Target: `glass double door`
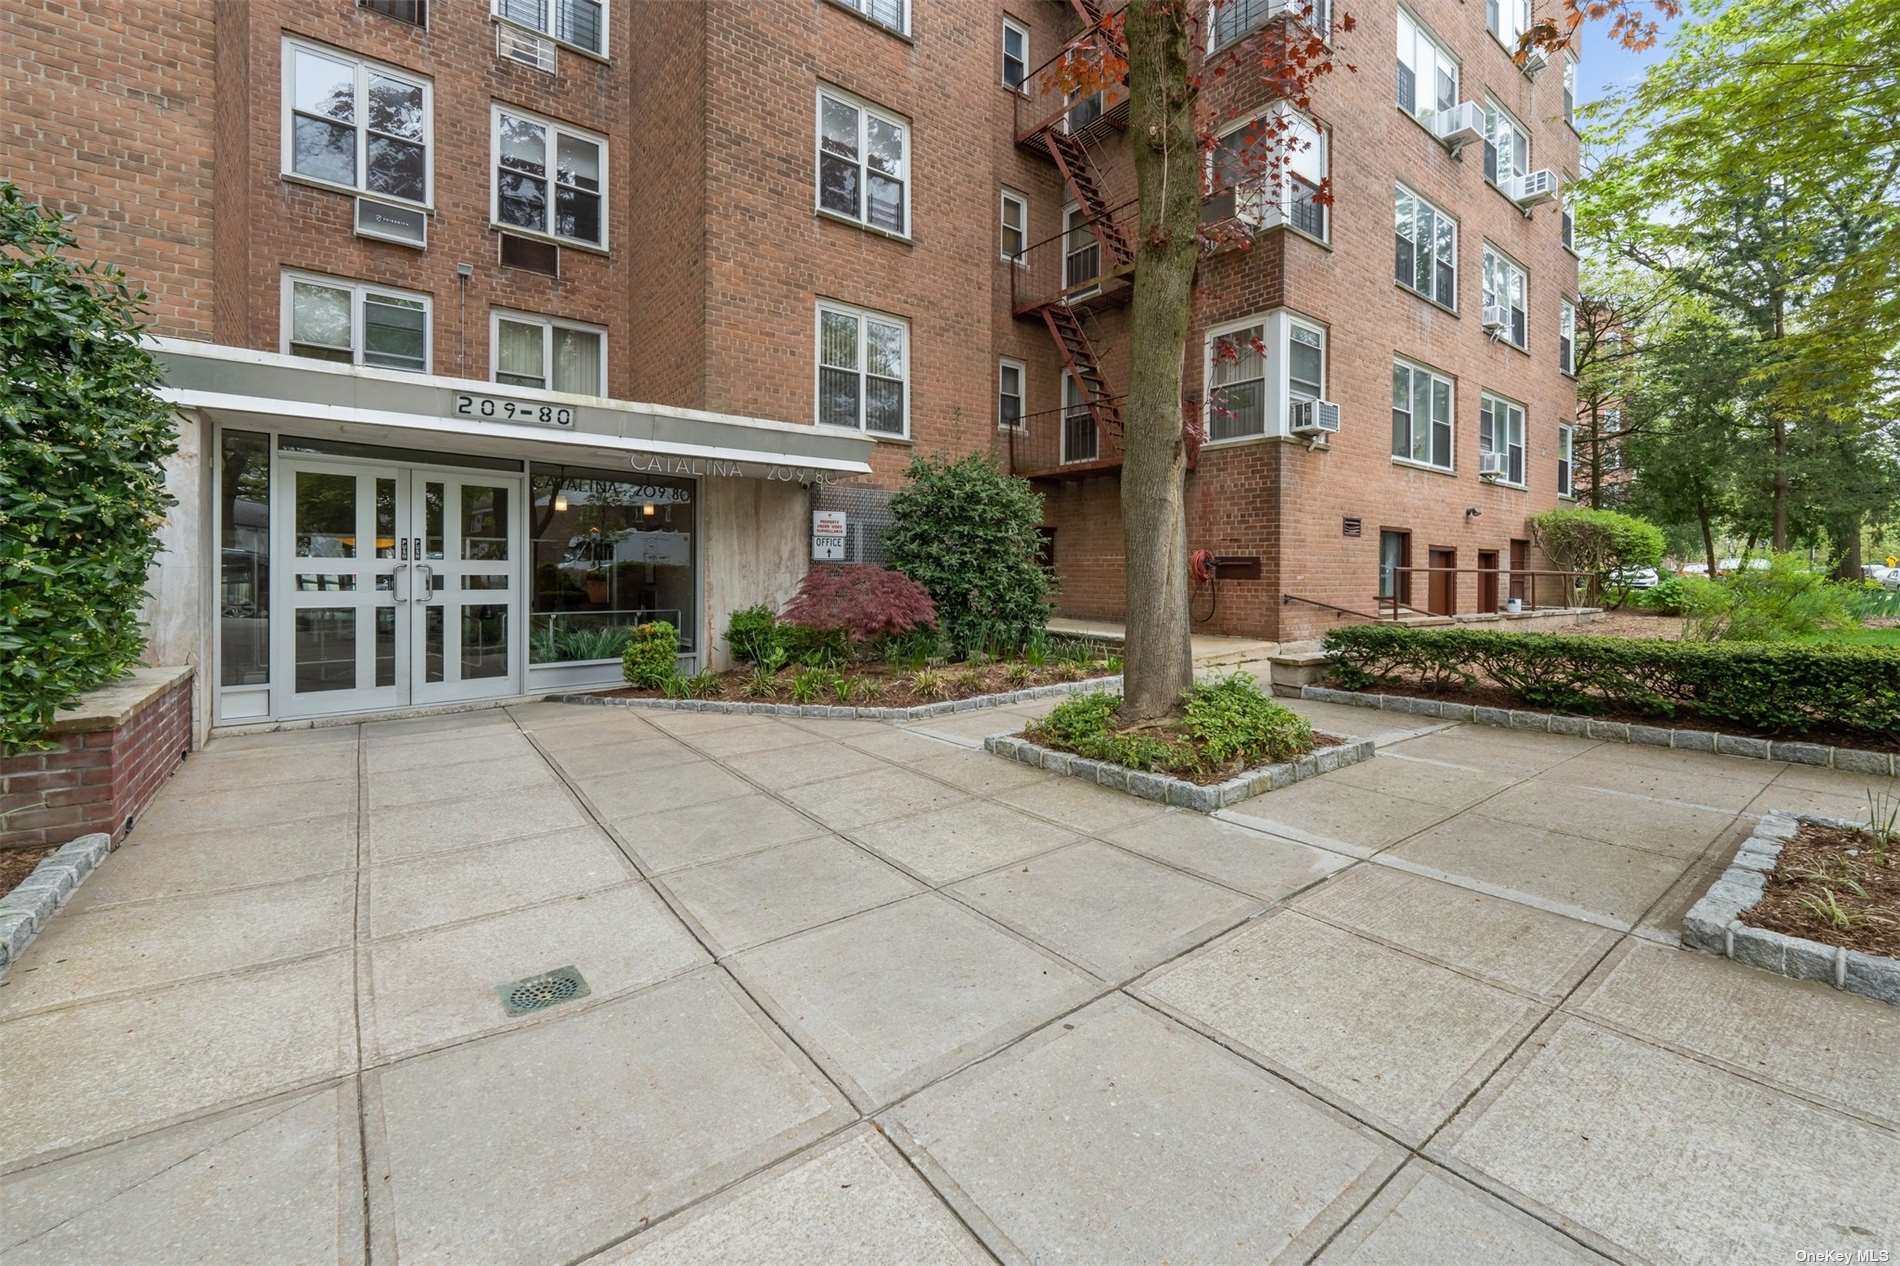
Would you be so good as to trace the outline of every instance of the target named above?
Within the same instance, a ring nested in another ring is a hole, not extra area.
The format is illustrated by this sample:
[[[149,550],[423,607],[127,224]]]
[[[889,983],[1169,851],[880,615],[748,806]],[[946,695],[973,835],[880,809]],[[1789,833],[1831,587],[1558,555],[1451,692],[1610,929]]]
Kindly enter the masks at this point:
[[[274,526],[273,715],[282,718],[473,699],[517,692],[521,480],[515,476],[286,458],[279,460],[280,513]]]

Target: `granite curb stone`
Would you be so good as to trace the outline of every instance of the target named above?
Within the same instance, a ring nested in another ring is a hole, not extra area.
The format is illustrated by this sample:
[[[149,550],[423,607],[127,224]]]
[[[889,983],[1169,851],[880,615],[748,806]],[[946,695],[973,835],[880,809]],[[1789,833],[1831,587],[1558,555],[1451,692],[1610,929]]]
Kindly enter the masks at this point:
[[[103,833],[94,833],[74,839],[41,859],[33,871],[10,891],[0,895],[0,977],[23,954],[29,944],[111,850],[111,838]]]
[[[1209,814],[1257,795],[1370,759],[1377,753],[1372,739],[1351,738],[1295,760],[1246,770],[1219,783],[1202,785],[1161,773],[1136,770],[1047,748],[1019,735],[986,737],[983,747],[991,753],[1027,765],[1073,777],[1159,803]]]
[[[1120,690],[1123,678],[1116,675],[970,697],[966,699],[903,707],[869,707],[811,704],[783,704],[713,700],[609,697],[591,693],[553,693],[543,696],[544,702],[744,715],[765,715],[808,718],[895,721],[912,721],[1057,696]]]

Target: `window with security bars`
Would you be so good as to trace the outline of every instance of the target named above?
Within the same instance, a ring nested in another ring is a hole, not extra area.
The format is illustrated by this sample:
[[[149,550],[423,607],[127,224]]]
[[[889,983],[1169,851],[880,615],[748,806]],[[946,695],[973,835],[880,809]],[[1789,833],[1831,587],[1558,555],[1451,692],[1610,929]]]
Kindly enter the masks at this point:
[[[1215,0],[1210,13],[1209,52],[1226,48],[1265,26],[1270,20],[1283,15],[1303,21],[1322,34],[1330,32],[1330,0]]]
[[[821,423],[892,436],[908,435],[908,323],[898,318],[823,302],[818,308],[818,418]]]
[[[1062,397],[1063,407],[1060,461],[1065,464],[1097,460],[1099,456],[1099,432],[1084,389],[1071,373],[1065,370],[1062,379]]]
[[[496,16],[598,56],[606,56],[605,37],[607,12],[604,0],[493,0],[493,12]]]

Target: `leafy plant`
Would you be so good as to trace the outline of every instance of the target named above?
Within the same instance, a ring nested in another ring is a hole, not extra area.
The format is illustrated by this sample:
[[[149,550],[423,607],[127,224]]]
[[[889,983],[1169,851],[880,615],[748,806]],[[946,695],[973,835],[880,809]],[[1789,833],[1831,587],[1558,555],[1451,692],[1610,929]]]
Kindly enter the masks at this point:
[[[1689,611],[1684,636],[1707,641],[1786,641],[1854,627],[1849,588],[1809,569],[1799,554],[1773,554],[1767,568],[1746,568],[1710,588],[1706,605]]]
[[[864,697],[866,690],[867,679],[859,675],[838,676],[833,683],[833,692],[839,704],[850,705]]]
[[[918,458],[908,467],[908,485],[890,499],[893,521],[883,539],[894,567],[921,584],[936,605],[936,621],[949,639],[953,656],[963,658],[985,646],[1014,651],[1045,629],[1051,606],[1052,580],[1039,561],[1043,500],[1027,481],[1004,474],[984,456],[974,455],[958,461]]]
[[[1063,746],[1071,746],[1091,736],[1107,731],[1120,702],[1119,696],[1102,693],[1076,694],[1054,707],[1035,728],[1038,733]]]
[[[132,290],[119,270],[67,258],[78,243],[58,213],[27,201],[15,185],[0,179],[0,756],[42,746],[57,709],[136,664],[146,645],[140,613],[159,526],[174,499],[165,491],[163,461],[177,449],[173,409],[158,398],[159,369],[139,340],[147,313],[145,292]]]
[[[761,604],[735,610],[728,619],[725,635],[731,655],[739,664],[764,664],[773,659],[776,652],[782,657],[782,646],[778,618],[769,606]]]
[[[1853,927],[1857,921],[1840,903],[1837,895],[1832,888],[1824,888],[1820,894],[1808,894],[1801,897],[1798,902],[1832,928],[1844,930]]]
[[[1022,662],[1032,668],[1042,668],[1049,662],[1050,650],[1047,635],[1037,634],[1026,642],[1021,652]]]
[[[1557,570],[1582,572],[1601,579],[1617,571],[1653,567],[1661,558],[1666,544],[1662,530],[1645,520],[1615,511],[1577,508],[1551,510],[1530,517],[1528,523],[1534,541]]]
[[[1900,800],[1883,793],[1876,793],[1870,790],[1867,795],[1869,809],[1867,831],[1873,841],[1870,855],[1876,864],[1884,867],[1888,865],[1889,855],[1894,846],[1900,843]]]
[[[753,699],[763,699],[771,697],[777,692],[779,681],[776,671],[756,665],[739,686],[742,696]]]
[[[677,675],[678,633],[668,621],[656,621],[636,626],[630,632],[628,641],[622,656],[624,677],[632,685],[639,688],[662,688]]]
[[[794,672],[790,685],[790,692],[793,702],[802,705],[815,703],[821,695],[834,688],[838,678],[836,672],[816,667],[806,667]]]
[[[934,628],[923,628],[883,638],[874,654],[885,662],[915,670],[926,667],[933,658],[941,658],[944,649],[942,635]]]
[[[1311,750],[1314,736],[1309,722],[1268,697],[1249,673],[1237,672],[1192,687],[1184,697],[1184,721],[1209,764],[1219,768],[1237,759],[1250,764],[1284,761]]]
[[[951,692],[948,674],[940,669],[921,669],[912,673],[909,678],[909,683],[913,691],[923,698],[933,700],[947,699]]]
[[[677,675],[670,678],[662,688],[667,697],[678,699],[695,699],[712,697],[720,693],[721,681],[719,674],[708,671],[689,676]]]
[[[899,572],[868,564],[821,565],[808,573],[782,614],[782,620],[791,625],[841,635],[853,644],[929,628],[936,623],[936,613],[929,595],[918,583]]]
[[[1035,677],[1035,669],[1025,661],[1016,661],[1005,666],[1003,675],[1006,684],[1014,689],[1021,689],[1031,684]]]
[[[780,651],[793,663],[806,667],[840,669],[853,659],[851,640],[843,630],[818,628],[788,623],[779,625]]]

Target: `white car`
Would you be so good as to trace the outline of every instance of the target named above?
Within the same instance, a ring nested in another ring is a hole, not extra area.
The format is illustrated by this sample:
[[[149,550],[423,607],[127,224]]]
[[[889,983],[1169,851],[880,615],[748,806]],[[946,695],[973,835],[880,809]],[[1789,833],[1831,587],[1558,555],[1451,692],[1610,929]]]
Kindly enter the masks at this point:
[[[1659,575],[1657,569],[1652,567],[1619,570],[1610,574],[1611,583],[1618,586],[1641,590],[1653,588],[1659,583]]]

